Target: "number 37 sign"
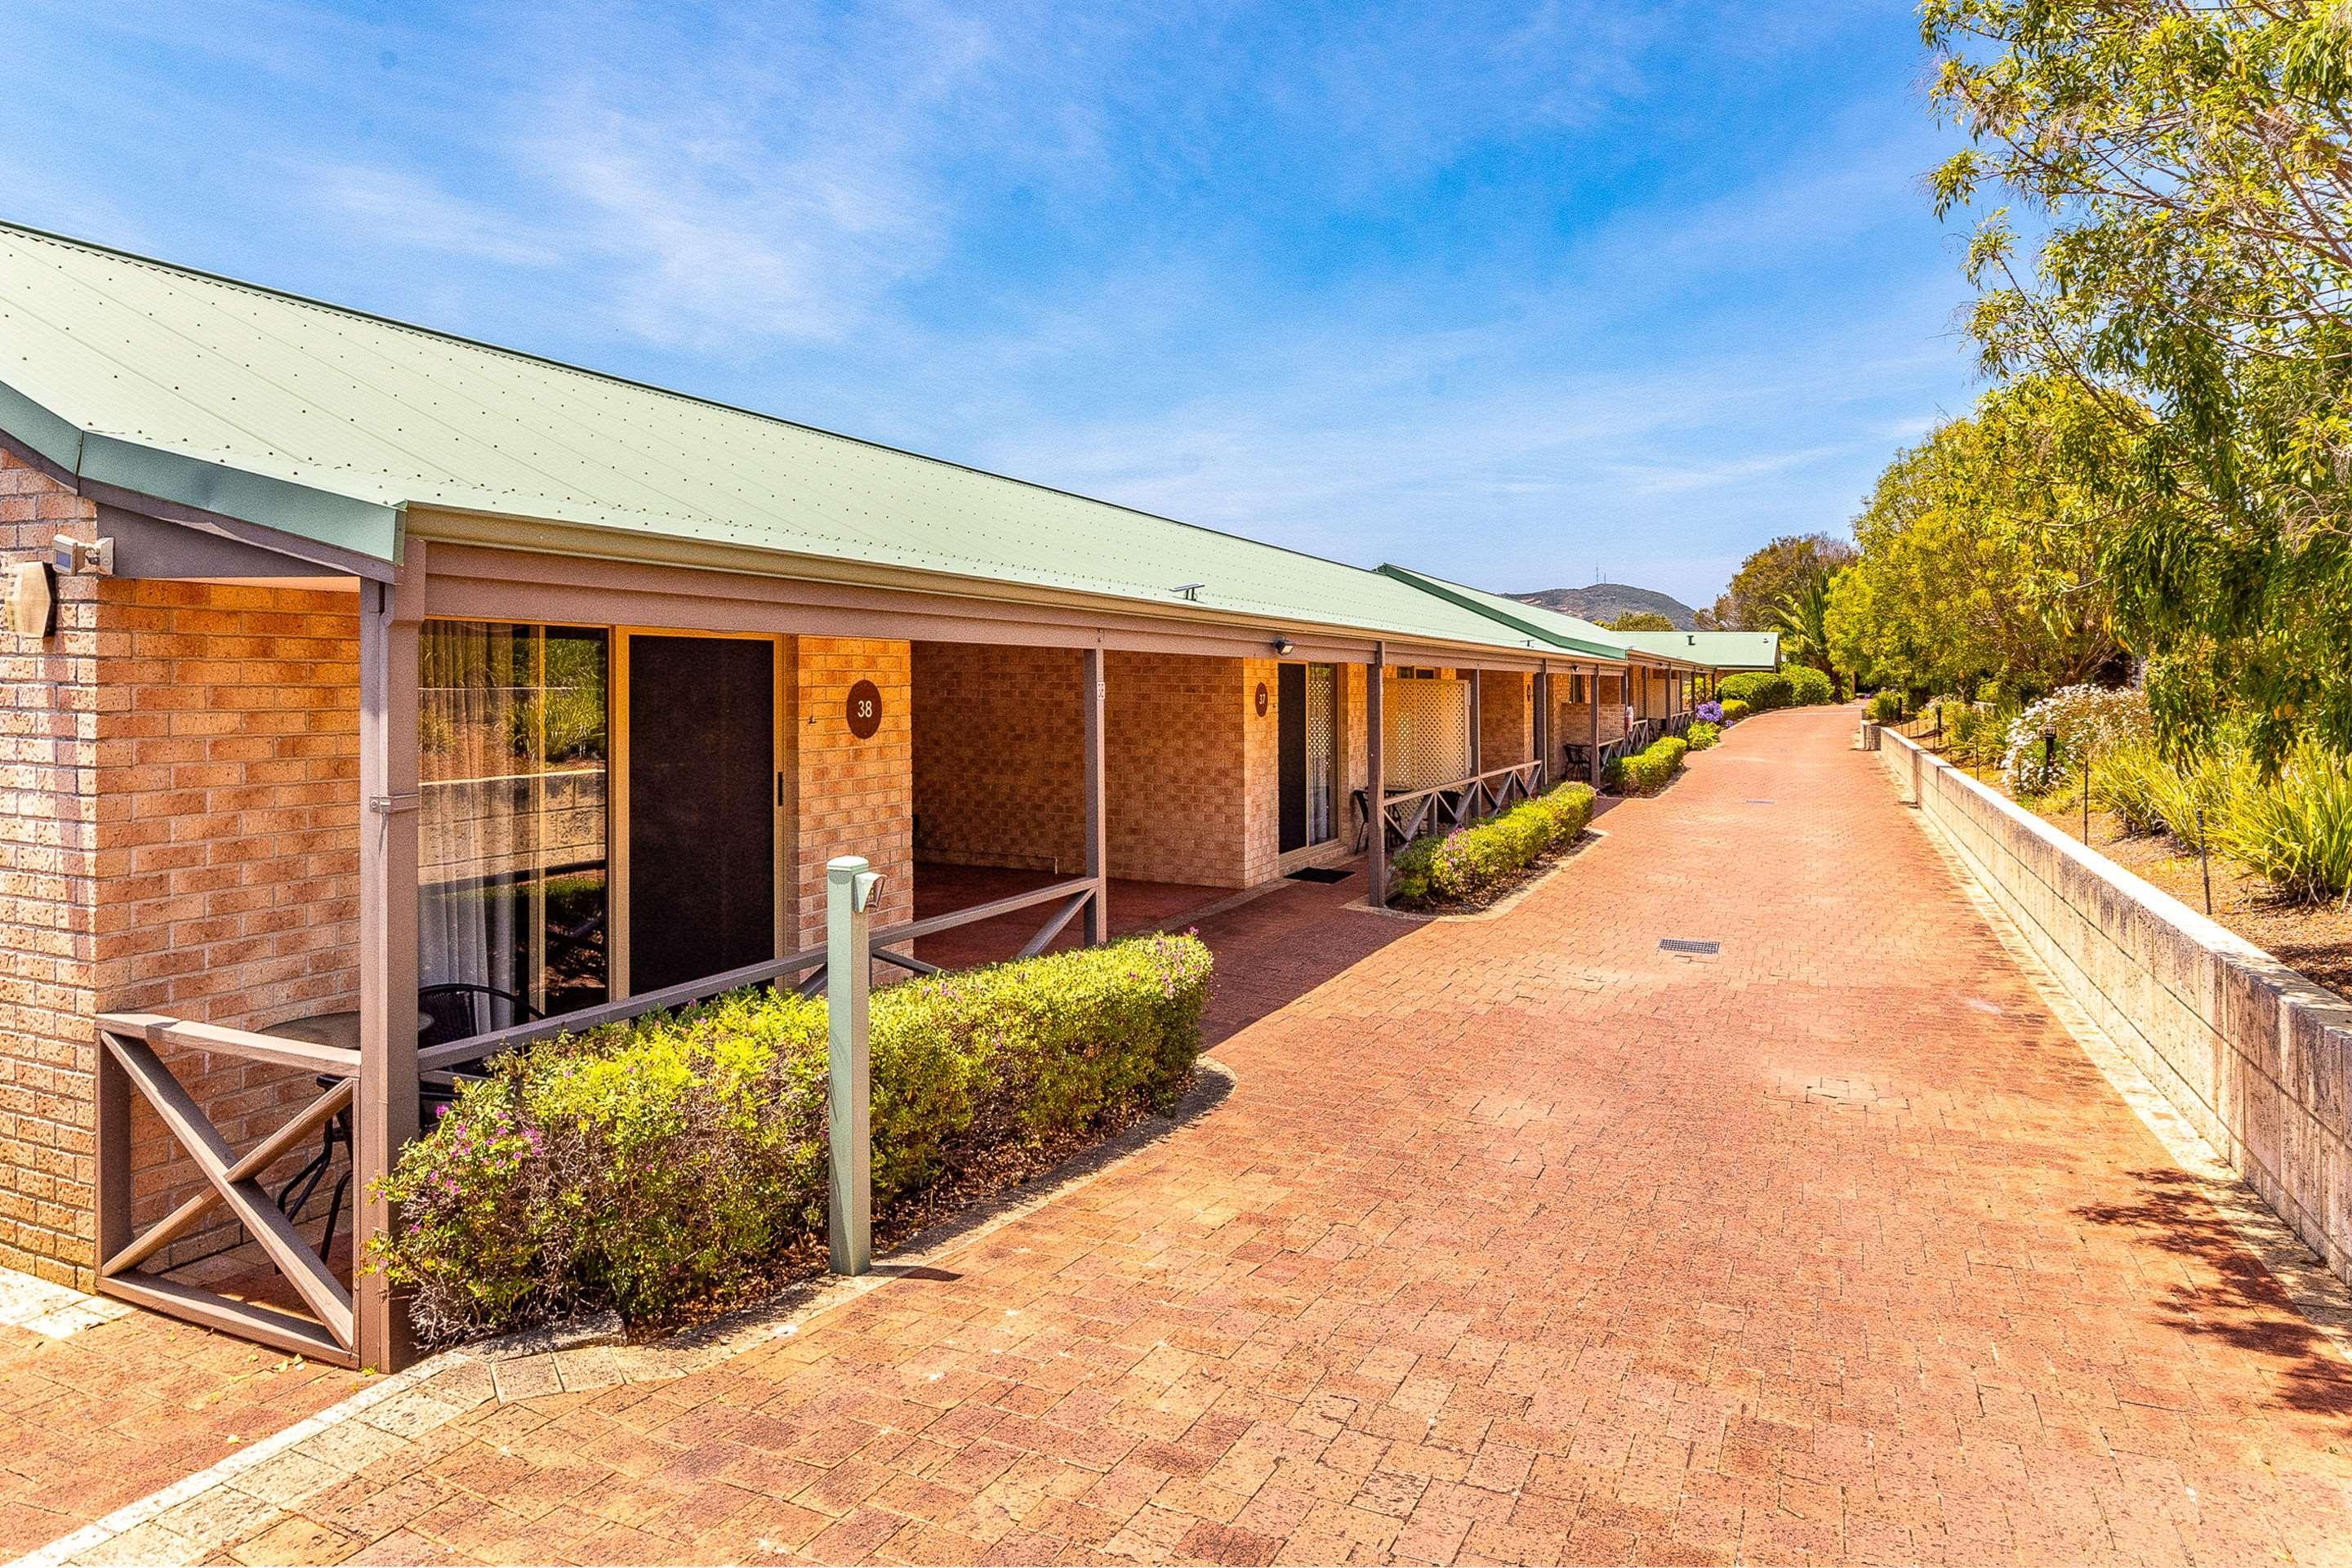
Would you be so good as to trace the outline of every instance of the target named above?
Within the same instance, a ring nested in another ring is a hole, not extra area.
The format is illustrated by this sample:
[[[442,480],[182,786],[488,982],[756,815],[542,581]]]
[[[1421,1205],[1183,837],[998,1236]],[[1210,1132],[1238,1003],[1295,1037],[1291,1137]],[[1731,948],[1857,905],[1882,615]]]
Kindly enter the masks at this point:
[[[877,687],[871,680],[860,679],[850,688],[846,697],[845,710],[848,727],[854,736],[861,740],[872,737],[879,730],[882,715],[882,698]]]

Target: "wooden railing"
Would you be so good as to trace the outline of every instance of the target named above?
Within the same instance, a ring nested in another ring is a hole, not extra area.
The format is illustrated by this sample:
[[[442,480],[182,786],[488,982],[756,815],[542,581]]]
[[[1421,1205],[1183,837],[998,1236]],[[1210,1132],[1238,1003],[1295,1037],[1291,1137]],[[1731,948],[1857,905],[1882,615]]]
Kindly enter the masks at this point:
[[[1401,846],[1427,832],[1446,831],[1496,813],[1541,791],[1547,768],[1540,759],[1488,770],[1442,784],[1387,795],[1380,816],[1385,834]],[[1387,852],[1390,839],[1385,837],[1381,852]]]
[[[262,1185],[265,1172],[353,1106],[360,1058],[356,1051],[150,1015],[102,1015],[98,1020],[97,1143],[98,1284],[103,1293],[203,1325],[339,1365],[358,1365],[353,1292],[296,1230]],[[161,1048],[189,1050],[294,1068],[331,1080],[332,1085],[242,1155],[233,1152],[159,1054]],[[309,1310],[311,1317],[226,1296],[139,1268],[215,1207],[226,1207]],[[131,1119],[134,1095],[148,1104],[204,1177],[206,1186],[143,1232],[134,1232]]]

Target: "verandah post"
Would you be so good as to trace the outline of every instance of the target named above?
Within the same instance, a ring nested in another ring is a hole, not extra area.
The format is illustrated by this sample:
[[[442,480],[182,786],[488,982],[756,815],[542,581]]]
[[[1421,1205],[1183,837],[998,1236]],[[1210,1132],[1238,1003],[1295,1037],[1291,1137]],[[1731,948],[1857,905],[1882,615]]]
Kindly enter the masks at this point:
[[[1373,908],[1386,907],[1388,877],[1386,839],[1384,748],[1384,697],[1382,683],[1385,662],[1384,643],[1377,643],[1367,673],[1367,810],[1370,852],[1368,873],[1370,882],[1369,901]]]
[[[1550,738],[1551,710],[1549,662],[1541,663],[1532,681],[1532,697],[1534,707],[1532,731],[1537,766],[1534,776],[1538,791],[1543,789],[1549,782],[1549,763],[1552,750]]]
[[[381,1276],[364,1269],[366,1243],[394,1224],[389,1205],[374,1190],[417,1132],[419,638],[426,577],[424,542],[409,540],[397,584],[361,583],[359,620],[360,715],[359,987],[361,1010],[361,1066],[354,1107],[353,1170],[357,1221],[352,1229],[355,1352],[362,1365],[384,1372],[397,1371],[414,1357],[414,1343],[405,1310]]]
[[[1590,730],[1588,757],[1589,781],[1597,792],[1601,781],[1601,773],[1600,754],[1599,686],[1601,666],[1596,663],[1591,667],[1587,703]]]
[[[1471,773],[1474,777],[1483,772],[1483,712],[1482,704],[1483,671],[1474,667],[1470,671],[1470,684],[1467,721],[1468,727],[1468,752]]]
[[[832,1272],[860,1276],[871,1268],[871,1151],[869,1015],[871,904],[884,879],[862,856],[835,857],[827,862],[827,1001],[829,1047],[828,1141],[830,1156],[828,1235]]]
[[[1085,875],[1094,881],[1094,893],[1085,912],[1087,944],[1098,946],[1108,940],[1105,739],[1105,708],[1107,694],[1104,651],[1098,645],[1083,650],[1081,676],[1085,790]]]

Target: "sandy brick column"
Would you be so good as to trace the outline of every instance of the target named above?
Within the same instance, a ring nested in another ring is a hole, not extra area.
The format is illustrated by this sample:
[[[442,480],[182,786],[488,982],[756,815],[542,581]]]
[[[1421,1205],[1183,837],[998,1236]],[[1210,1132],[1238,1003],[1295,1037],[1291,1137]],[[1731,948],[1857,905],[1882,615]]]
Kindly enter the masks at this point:
[[[913,645],[914,795],[919,857],[942,864],[1006,867],[1078,876],[1085,862],[1085,823],[1081,654],[1078,649],[920,641]]]
[[[821,947],[824,939],[826,861],[838,855],[864,855],[887,878],[873,923],[877,927],[910,920],[913,912],[912,815],[914,807],[910,644],[900,640],[803,637],[788,640],[787,766],[790,787],[787,875],[795,910],[787,928],[795,948]],[[845,709],[850,688],[861,679],[873,681],[882,695],[881,726],[872,737],[861,741],[849,731]]]
[[[1280,745],[1278,708],[1279,661],[1269,658],[1241,660],[1242,804],[1240,886],[1253,886],[1277,876],[1280,857],[1279,788]],[[1256,691],[1262,683],[1270,697],[1264,715],[1256,711]]]
[[[92,1283],[94,1089],[100,857],[98,656],[102,643],[95,579],[60,578],[56,636],[45,642],[0,633],[0,1263],[85,1289]],[[94,508],[11,455],[0,453],[0,564],[44,556],[56,532],[93,535]]]

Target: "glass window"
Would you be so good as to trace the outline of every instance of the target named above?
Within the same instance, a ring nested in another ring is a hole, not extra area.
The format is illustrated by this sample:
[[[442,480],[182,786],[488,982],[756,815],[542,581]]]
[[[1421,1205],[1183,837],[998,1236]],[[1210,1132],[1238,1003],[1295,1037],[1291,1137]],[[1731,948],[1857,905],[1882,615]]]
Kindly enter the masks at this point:
[[[608,636],[603,629],[429,620],[421,632],[420,975],[424,985],[457,983],[490,987],[548,1016],[605,1001],[608,940]]]

